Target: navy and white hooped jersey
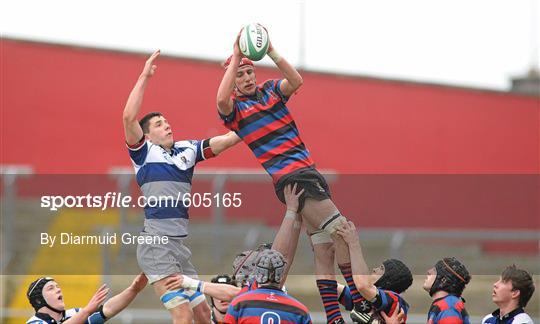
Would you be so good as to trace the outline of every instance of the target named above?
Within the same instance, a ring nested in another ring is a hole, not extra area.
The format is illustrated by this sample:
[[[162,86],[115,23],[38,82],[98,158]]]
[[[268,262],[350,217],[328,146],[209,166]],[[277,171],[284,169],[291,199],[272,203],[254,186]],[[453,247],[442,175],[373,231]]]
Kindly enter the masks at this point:
[[[501,317],[499,309],[488,315],[482,320],[482,324],[532,324],[534,323],[531,317],[525,312],[523,308],[517,308],[511,312]]]
[[[63,323],[69,319],[81,310],[80,308],[73,308],[64,311],[63,317],[58,322],[47,314],[43,313],[37,313],[29,319],[27,320],[26,324],[50,324]],[[90,315],[85,323],[88,324],[97,324],[104,323],[108,320],[103,313],[102,308],[100,310]]]
[[[209,140],[187,140],[175,142],[169,153],[162,147],[142,138],[140,142],[134,145],[128,146],[130,156],[135,170],[137,182],[147,203],[144,209],[145,215],[144,232],[155,235],[180,236],[187,236],[188,214],[188,205],[184,203],[185,194],[191,194],[191,184],[195,165],[199,162],[214,156],[210,148]]]

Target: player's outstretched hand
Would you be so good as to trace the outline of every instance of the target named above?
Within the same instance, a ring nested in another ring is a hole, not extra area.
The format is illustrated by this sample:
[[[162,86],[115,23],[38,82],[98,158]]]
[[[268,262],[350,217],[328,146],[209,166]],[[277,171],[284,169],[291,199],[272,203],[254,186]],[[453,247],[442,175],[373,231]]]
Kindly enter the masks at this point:
[[[287,209],[292,211],[296,213],[298,211],[299,205],[299,197],[304,193],[304,189],[301,190],[297,192],[297,183],[294,183],[294,185],[288,184],[284,189],[284,195],[287,208]]]
[[[379,313],[384,320],[386,324],[396,324],[405,323],[404,317],[405,315],[402,308],[399,307],[399,303],[398,302],[397,309],[399,309],[399,312],[395,311],[393,313],[390,317],[384,311]]]
[[[145,274],[143,273],[139,273],[141,274],[137,275],[130,286],[130,288],[134,290],[137,294],[138,293],[143,290],[146,286],[148,282],[148,280]]]
[[[145,63],[145,65],[141,74],[141,76],[146,77],[152,77],[155,73],[155,71],[157,67],[158,66],[154,65],[154,61],[158,58],[160,54],[160,50],[158,49],[149,57]]]
[[[183,286],[183,275],[178,274],[174,274],[165,279],[164,285],[167,290],[177,290],[181,288],[185,288]]]
[[[259,24],[266,32],[268,36],[268,44],[269,44],[268,46],[267,53],[269,53],[273,51],[274,49],[270,38],[269,33],[267,28],[261,24]]]
[[[239,42],[240,38],[240,36],[244,28],[242,28],[238,34],[235,40],[233,48],[233,55],[236,57],[242,58],[244,56],[241,51],[240,48]]]
[[[340,235],[347,244],[355,243],[359,241],[358,235],[354,224],[350,221],[341,224],[337,226],[337,234]]]
[[[88,303],[84,308],[85,311],[89,314],[91,314],[97,311],[99,307],[105,300],[108,294],[109,290],[109,289],[106,284],[103,284],[96,292],[92,297]]]

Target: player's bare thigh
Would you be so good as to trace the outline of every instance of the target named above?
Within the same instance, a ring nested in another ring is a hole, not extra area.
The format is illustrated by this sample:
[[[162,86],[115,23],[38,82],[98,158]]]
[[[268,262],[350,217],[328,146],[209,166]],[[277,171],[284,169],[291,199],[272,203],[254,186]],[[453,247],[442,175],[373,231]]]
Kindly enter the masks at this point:
[[[314,255],[314,263],[315,267],[314,272],[317,279],[326,279],[335,280],[335,272],[334,257],[335,251],[333,242],[323,243],[313,243],[310,236],[309,238],[313,249]],[[306,221],[305,224],[306,224],[307,234],[310,235],[320,230]]]
[[[337,208],[331,199],[325,199],[320,201],[310,198],[306,198],[304,206],[301,212],[303,218],[311,225],[318,228],[324,220],[326,220],[329,216],[333,216],[339,212]]]

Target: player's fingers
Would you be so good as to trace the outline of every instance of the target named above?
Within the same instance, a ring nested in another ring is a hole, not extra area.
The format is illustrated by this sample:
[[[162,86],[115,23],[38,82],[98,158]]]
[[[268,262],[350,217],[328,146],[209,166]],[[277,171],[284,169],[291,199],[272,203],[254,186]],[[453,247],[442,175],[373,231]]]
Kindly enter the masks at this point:
[[[389,322],[390,318],[390,317],[387,316],[385,312],[380,312],[380,314],[383,318],[385,321],[385,322]]]
[[[107,290],[107,286],[108,285],[104,284],[96,291],[96,294],[101,292],[105,290],[106,288]]]
[[[150,57],[150,60],[154,60],[156,58],[160,55],[160,49],[156,50]]]
[[[301,196],[304,192],[305,190],[305,188],[302,189],[298,192],[297,197]]]
[[[288,185],[286,185],[284,189],[284,193],[287,197],[290,193],[290,184]]]
[[[295,195],[297,191],[296,192],[297,187],[297,183],[296,182],[293,184],[292,191]]]

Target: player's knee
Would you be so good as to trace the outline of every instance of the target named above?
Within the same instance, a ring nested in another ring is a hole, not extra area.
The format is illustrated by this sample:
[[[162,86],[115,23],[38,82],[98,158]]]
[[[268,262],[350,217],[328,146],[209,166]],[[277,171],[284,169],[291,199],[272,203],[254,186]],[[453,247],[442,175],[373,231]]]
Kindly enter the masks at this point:
[[[203,294],[199,292],[193,292],[190,297],[190,305],[193,311],[195,323],[209,323],[211,316],[211,311],[209,307]]]
[[[324,245],[325,246],[330,244],[333,243],[333,239],[329,233],[323,230],[317,230],[310,234],[310,239],[312,244],[314,248],[319,248]]]
[[[339,225],[340,225],[347,222],[347,218],[342,215],[339,212],[328,217],[320,223],[319,228],[321,230],[322,230],[330,235],[334,234],[336,231]]]
[[[197,306],[193,307],[194,321],[196,323],[210,323],[211,321],[211,312],[210,308],[207,304],[207,303],[201,301]],[[203,296],[203,301],[205,301],[204,298]]]
[[[193,314],[188,302],[186,301],[181,304],[169,310],[171,314],[172,319],[172,323],[177,324],[192,324],[193,320]]]

